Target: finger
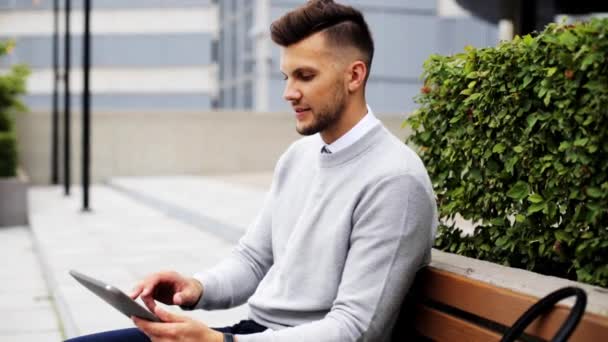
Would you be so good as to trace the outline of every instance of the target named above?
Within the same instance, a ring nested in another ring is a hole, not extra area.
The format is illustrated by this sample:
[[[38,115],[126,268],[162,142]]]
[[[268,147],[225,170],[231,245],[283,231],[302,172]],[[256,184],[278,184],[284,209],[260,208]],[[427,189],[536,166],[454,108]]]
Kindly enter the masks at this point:
[[[131,315],[132,322],[133,321],[137,328],[141,330],[144,334],[151,338],[159,337],[163,336],[164,330],[162,324],[164,323],[159,323],[151,322]]]
[[[157,306],[154,312],[163,322],[182,322],[186,320],[187,319],[186,317],[175,314],[163,309],[159,306]]]
[[[129,295],[132,299],[135,299],[142,293],[143,289],[143,284],[139,283],[136,287],[135,286]]]
[[[142,296],[141,298],[144,303],[148,309],[152,312],[154,312],[157,305],[156,304],[155,300],[150,296]]]
[[[155,280],[154,282],[148,283],[146,283],[143,287],[141,294],[143,296],[150,296],[153,292],[154,289],[157,284],[157,283]]]
[[[141,295],[144,296],[148,296],[152,294],[153,294],[155,288],[161,280],[161,275],[159,273],[148,276],[142,283],[142,287],[143,287]]]

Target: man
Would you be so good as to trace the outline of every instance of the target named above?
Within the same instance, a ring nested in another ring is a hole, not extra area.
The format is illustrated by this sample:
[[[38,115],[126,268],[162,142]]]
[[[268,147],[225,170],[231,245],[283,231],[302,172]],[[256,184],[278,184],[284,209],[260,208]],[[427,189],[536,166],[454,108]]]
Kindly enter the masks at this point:
[[[165,322],[155,323],[133,317],[137,328],[105,333],[96,336],[111,339],[166,341],[388,341],[402,301],[413,280],[416,271],[429,262],[437,215],[431,183],[422,162],[407,146],[390,134],[374,116],[365,99],[365,88],[374,52],[373,41],[367,25],[359,11],[330,1],[314,0],[276,20],[271,27],[272,39],[281,46],[281,70],[285,77],[284,97],[293,107],[297,131],[306,137],[292,144],[277,162],[270,191],[260,214],[240,240],[231,257],[209,271],[189,277],[170,272],[153,274],[141,282],[131,296],[140,298]],[[191,309],[213,309],[228,308],[248,302],[250,310],[248,319],[232,327],[212,329],[198,321],[162,310],[154,300]]]

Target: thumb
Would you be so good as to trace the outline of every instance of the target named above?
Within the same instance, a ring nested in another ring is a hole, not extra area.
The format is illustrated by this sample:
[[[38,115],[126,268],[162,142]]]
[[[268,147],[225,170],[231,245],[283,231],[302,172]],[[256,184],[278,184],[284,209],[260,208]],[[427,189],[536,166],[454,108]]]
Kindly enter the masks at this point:
[[[183,291],[181,292],[179,292],[175,293],[173,300],[173,303],[176,305],[183,305],[184,299]]]
[[[173,297],[173,303],[176,305],[186,306],[190,306],[195,304],[198,297],[197,296],[196,289],[191,286],[187,286],[182,289],[178,292],[175,293]]]
[[[159,306],[157,305],[154,310],[154,312],[157,316],[159,318],[164,322],[181,322],[186,320],[186,318],[182,316],[175,314],[163,309]]]

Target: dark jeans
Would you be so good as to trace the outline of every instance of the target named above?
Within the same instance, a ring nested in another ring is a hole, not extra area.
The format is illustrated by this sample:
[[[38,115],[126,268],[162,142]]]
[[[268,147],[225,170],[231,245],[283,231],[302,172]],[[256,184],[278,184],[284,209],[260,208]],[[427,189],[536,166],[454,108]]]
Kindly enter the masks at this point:
[[[103,341],[120,342],[136,342],[143,341],[148,342],[151,340],[137,328],[129,328],[127,329],[115,330],[77,337],[66,341],[67,342],[99,342]],[[251,334],[261,332],[267,329],[267,328],[251,320],[244,320],[232,326],[220,328],[211,328],[221,332],[225,332],[235,334]]]

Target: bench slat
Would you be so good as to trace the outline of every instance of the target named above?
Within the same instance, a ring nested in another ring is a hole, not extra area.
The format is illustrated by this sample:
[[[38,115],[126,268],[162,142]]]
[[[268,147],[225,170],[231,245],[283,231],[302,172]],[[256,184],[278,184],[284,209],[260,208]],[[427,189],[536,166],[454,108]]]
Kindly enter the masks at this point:
[[[439,302],[510,327],[520,315],[539,299],[495,286],[442,270],[427,267],[421,274],[419,293],[423,296]],[[608,335],[608,319],[592,313],[586,313],[569,341],[598,341],[606,339]],[[526,333],[546,339],[550,339],[564,321],[570,309],[560,304],[550,312],[534,322],[527,328]]]
[[[501,336],[493,331],[483,328],[469,322],[426,306],[419,303],[416,312],[415,325],[418,333],[435,341],[461,341],[480,342],[499,341]]]

